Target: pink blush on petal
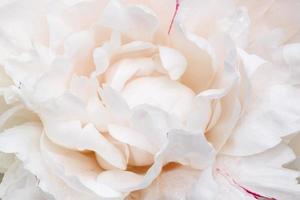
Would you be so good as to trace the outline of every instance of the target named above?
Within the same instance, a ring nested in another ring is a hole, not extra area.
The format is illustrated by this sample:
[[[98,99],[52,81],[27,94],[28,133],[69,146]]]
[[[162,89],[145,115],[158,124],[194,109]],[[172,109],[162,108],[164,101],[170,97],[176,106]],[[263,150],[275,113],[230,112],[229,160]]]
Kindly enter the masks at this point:
[[[174,11],[170,25],[169,24],[168,34],[170,34],[174,21],[175,18],[178,12],[180,5],[180,4],[179,0],[176,0],[176,4],[175,11]]]

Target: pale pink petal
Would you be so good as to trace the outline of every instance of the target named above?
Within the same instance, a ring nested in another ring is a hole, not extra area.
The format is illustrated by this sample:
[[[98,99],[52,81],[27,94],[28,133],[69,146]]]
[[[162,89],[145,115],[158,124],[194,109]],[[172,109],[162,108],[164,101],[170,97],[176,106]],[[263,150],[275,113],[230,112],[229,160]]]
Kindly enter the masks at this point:
[[[133,129],[122,126],[121,126],[114,124],[109,124],[108,129],[110,135],[116,139],[120,141],[147,151],[147,152],[154,153],[155,153],[154,147],[150,144],[146,137],[141,133]]]
[[[139,105],[144,104],[155,106],[175,116],[179,119],[183,121],[185,120],[191,108],[191,106],[194,96],[194,92],[185,86],[175,81],[170,80],[165,77],[147,77],[134,80],[127,84],[123,91],[122,90],[122,95],[129,105],[132,108]]]
[[[167,71],[169,75],[172,80],[178,80],[185,71],[187,66],[187,62],[185,58],[181,53],[174,49],[168,47],[162,46],[159,47],[160,58],[162,65]]]
[[[256,95],[252,100],[250,107],[247,109],[231,136],[222,150],[223,153],[234,155],[248,155],[261,152],[269,148],[273,147],[281,142],[281,138],[287,135],[291,134],[300,129],[300,112],[298,104],[300,100],[300,93],[299,88],[287,85],[274,85],[260,91],[257,91]]]
[[[47,164],[52,170],[55,175],[61,178],[69,185],[73,188],[80,191],[92,194],[96,194],[101,197],[114,198],[120,197],[122,195],[118,192],[113,190],[109,187],[103,184],[97,182],[97,175],[102,171],[97,163],[94,158],[80,153],[75,151],[71,151],[60,147],[54,144],[50,141],[43,135],[41,142],[41,151],[44,158]]]
[[[109,2],[106,8],[104,10],[100,22],[102,25],[107,26],[113,29],[113,30],[117,30],[136,40],[151,40],[153,35],[158,27],[158,21],[154,13],[148,8],[142,6],[132,5],[124,5],[120,0],[115,0]]]
[[[200,173],[200,171],[187,167],[179,166],[174,169],[166,170],[167,171],[162,171],[160,175],[149,187],[145,189],[132,194],[133,197],[136,196],[140,199],[146,200],[167,199],[177,200],[182,199],[186,199],[186,196],[188,196],[190,188],[195,184]]]

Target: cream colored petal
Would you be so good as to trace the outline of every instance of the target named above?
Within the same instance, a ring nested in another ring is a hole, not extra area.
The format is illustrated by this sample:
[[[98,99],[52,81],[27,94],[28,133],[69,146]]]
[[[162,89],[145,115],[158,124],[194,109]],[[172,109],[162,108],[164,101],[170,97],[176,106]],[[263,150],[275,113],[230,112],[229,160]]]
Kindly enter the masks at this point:
[[[241,49],[238,49],[238,53],[241,58],[244,65],[245,70],[249,78],[250,77],[251,77],[258,67],[268,62],[258,56],[254,55],[256,54],[252,55],[248,54],[247,52]]]
[[[110,135],[116,139],[120,141],[147,151],[147,152],[154,153],[155,153],[154,147],[150,144],[146,137],[141,133],[133,129],[122,126],[121,126],[114,124],[109,124],[108,129]]]
[[[185,197],[188,196],[190,188],[195,184],[200,173],[200,171],[190,168],[182,166],[178,166],[173,169],[162,171],[159,177],[148,187],[143,190],[139,191],[132,195],[133,196],[135,195],[144,200],[170,199],[174,200],[189,199]]]
[[[178,80],[185,71],[187,66],[187,62],[184,56],[178,51],[174,49],[168,47],[162,46],[159,47],[160,59],[161,61],[163,66],[167,71],[169,75],[172,80]]]
[[[136,79],[127,84],[123,91],[122,90],[122,95],[129,105],[132,108],[139,105],[144,104],[155,106],[175,116],[182,121],[185,120],[191,108],[191,106],[194,96],[194,92],[182,84],[175,81],[170,80],[165,77],[145,77]]]
[[[96,194],[103,198],[120,198],[121,194],[118,192],[113,190],[104,184],[98,183],[96,179],[101,170],[96,162],[95,158],[85,155],[75,151],[71,151],[67,149],[62,148],[54,144],[50,141],[43,135],[41,142],[41,151],[44,158],[47,164],[52,170],[55,175],[61,178],[69,185],[73,188],[80,191],[85,192],[89,194]]]
[[[76,32],[71,35],[65,40],[64,45],[64,55],[68,58],[72,60],[72,64],[74,65],[75,72],[80,75],[89,75],[94,69],[94,64],[92,58],[93,51],[95,47],[95,37],[94,32],[90,31],[82,31],[80,32]]]
[[[118,191],[122,191],[126,188],[131,187],[133,187],[138,184],[143,180],[143,175],[140,175],[129,171],[113,170],[108,170],[103,172],[102,172],[98,175],[97,180],[98,183],[106,185]]]
[[[117,0],[113,0],[108,3],[102,14],[100,22],[102,25],[107,26],[115,30],[119,31],[136,40],[151,40],[153,35],[158,27],[158,21],[154,13],[148,8],[142,6],[132,5],[124,5],[121,1]]]
[[[299,175],[299,171],[294,171],[284,168],[283,165],[288,163],[295,159],[295,156],[292,150],[282,143],[262,153],[250,156],[242,157],[232,157],[228,156],[220,157],[218,161],[217,160],[217,165],[221,170],[224,169],[224,173],[229,175],[233,180],[235,185],[241,188],[242,187],[248,190],[258,194],[262,196],[277,199],[285,199],[290,200],[297,199],[300,194],[300,187],[296,179]]]
[[[283,47],[283,55],[285,62],[289,65],[291,73],[290,77],[288,78],[290,79],[289,82],[293,84],[299,84],[300,70],[300,61],[299,57],[300,51],[300,43],[291,43],[293,44],[288,44]]]
[[[38,180],[34,175],[29,172],[23,167],[21,162],[17,161],[16,160],[6,173],[0,185],[0,195],[1,199],[6,200],[20,200],[24,199],[37,200],[54,200],[53,196],[43,192],[38,186]]]
[[[273,147],[281,142],[281,138],[297,131],[300,129],[300,112],[298,104],[300,100],[300,93],[299,88],[287,85],[273,85],[257,93],[255,98],[253,98],[250,106],[243,115],[231,136],[222,150],[223,153],[234,155],[250,155],[256,153],[262,152],[267,149]]]
[[[97,88],[98,90],[98,80],[94,78],[88,78],[84,76],[80,76],[74,75],[71,80],[69,87],[70,93],[74,95],[79,98],[82,102],[87,103],[91,98],[95,98],[98,97]]]

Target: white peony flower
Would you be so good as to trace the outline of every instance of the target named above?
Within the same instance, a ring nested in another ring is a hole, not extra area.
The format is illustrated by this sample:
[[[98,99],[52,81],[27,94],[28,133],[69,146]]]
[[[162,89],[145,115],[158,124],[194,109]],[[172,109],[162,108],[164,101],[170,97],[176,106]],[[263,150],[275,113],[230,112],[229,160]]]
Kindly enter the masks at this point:
[[[299,2],[295,0],[262,1],[254,0],[166,0],[162,1],[152,0],[2,0],[0,4],[0,163],[0,173],[4,173],[0,187],[0,199],[5,200],[119,200],[124,199],[165,200],[238,200],[243,199],[294,200],[300,198],[300,187],[297,181],[300,169],[298,144],[300,127],[300,61]]]

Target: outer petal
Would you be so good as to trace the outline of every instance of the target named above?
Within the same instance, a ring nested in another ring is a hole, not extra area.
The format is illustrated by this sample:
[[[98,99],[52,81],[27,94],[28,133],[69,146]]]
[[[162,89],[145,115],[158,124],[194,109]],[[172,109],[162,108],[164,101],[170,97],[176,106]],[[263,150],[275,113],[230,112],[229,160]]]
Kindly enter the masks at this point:
[[[47,194],[42,191],[41,190],[38,186],[38,179],[32,174],[25,169],[24,169],[20,161],[15,161],[8,170],[5,174],[0,186],[0,195],[1,199],[6,200],[24,200],[22,199],[29,200],[54,200],[53,196]]]
[[[69,185],[73,188],[80,191],[85,192],[89,194],[96,194],[101,197],[114,198],[122,196],[119,192],[113,190],[107,186],[97,182],[96,179],[97,176],[101,171],[93,156],[89,156],[79,153],[75,151],[71,151],[60,147],[49,141],[44,135],[41,142],[41,148],[42,154],[47,164],[52,169],[54,174],[62,179]]]
[[[129,199],[132,198],[132,199],[136,198],[146,200],[150,200],[169,199],[176,200],[185,199],[189,192],[189,190],[196,182],[200,172],[197,170],[188,167],[180,166],[175,166],[175,169],[163,170],[160,175],[150,186],[143,190],[135,192],[130,195]]]
[[[221,176],[226,177],[228,181],[232,182],[236,187],[240,187],[243,191],[250,194],[247,190],[255,193],[261,196],[277,199],[282,199],[293,200],[300,197],[300,186],[297,182],[296,178],[299,176],[299,172],[290,170],[283,167],[283,165],[295,159],[295,156],[291,149],[284,144],[280,144],[275,147],[262,153],[256,155],[245,157],[220,157],[217,162],[216,167],[219,168],[218,172]]]
[[[71,188],[67,185],[59,178],[52,173],[49,169],[44,161],[40,151],[40,138],[42,130],[39,124],[33,123],[29,123],[10,129],[6,130],[5,132],[0,134],[0,151],[8,153],[16,153],[17,157],[24,163],[24,167],[29,170],[32,174],[36,175],[39,180],[39,186],[42,190],[51,194],[57,199],[66,199],[70,200],[76,198],[80,198],[84,200],[93,200],[92,196],[82,193]]]
[[[280,143],[282,137],[300,130],[300,110],[298,103],[300,100],[300,89],[289,85],[274,85],[260,92],[257,96],[253,98],[251,104],[238,124],[233,133],[222,150],[223,153],[235,155],[248,155],[258,153],[270,148],[271,148]]]

